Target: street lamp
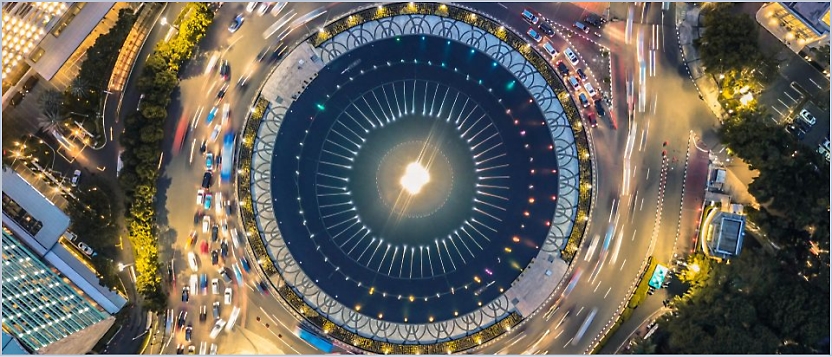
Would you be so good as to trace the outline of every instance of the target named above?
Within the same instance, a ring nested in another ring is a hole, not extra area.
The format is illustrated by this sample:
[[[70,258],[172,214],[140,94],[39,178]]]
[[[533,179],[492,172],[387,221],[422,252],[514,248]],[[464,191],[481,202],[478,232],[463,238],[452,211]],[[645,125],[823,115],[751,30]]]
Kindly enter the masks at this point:
[[[126,268],[134,265],[132,264],[134,263],[128,264],[126,264],[126,265],[120,262],[117,264],[117,268],[119,272],[121,272]]]
[[[700,270],[700,268],[698,264],[696,263],[694,263],[690,265],[691,270],[695,273],[698,273]]]

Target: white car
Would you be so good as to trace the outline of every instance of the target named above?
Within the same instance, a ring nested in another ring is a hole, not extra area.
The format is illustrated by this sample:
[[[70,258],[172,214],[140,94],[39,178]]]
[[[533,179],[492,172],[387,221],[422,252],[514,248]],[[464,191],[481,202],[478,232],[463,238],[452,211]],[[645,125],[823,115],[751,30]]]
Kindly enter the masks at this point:
[[[223,237],[227,237],[229,232],[228,231],[228,225],[226,220],[223,220],[223,221],[221,225],[221,231],[223,235]]]
[[[246,7],[246,12],[250,13],[254,11],[257,6],[258,2],[249,2]]]
[[[234,307],[230,316],[228,322],[225,327],[226,332],[232,332],[233,328],[240,313],[241,309],[238,307]]]
[[[198,264],[197,259],[195,253],[191,251],[192,252],[188,252],[188,262],[190,267],[193,272],[197,272],[198,270]],[[195,275],[191,277],[195,278]]]
[[[229,287],[227,287],[224,292],[224,304],[227,305],[231,305],[232,301],[232,289]]]
[[[279,2],[275,4],[275,5],[272,9],[270,13],[272,14],[270,15],[276,16],[284,9],[287,3],[288,2]]]
[[[76,187],[80,178],[81,174],[81,171],[79,170],[75,170],[71,179],[71,185],[74,187]]]
[[[218,295],[219,293],[219,281],[217,278],[213,278],[211,284],[212,294],[214,295]]]
[[[577,65],[579,60],[577,56],[571,49],[572,48],[565,48],[563,52],[564,54],[573,65]]]
[[[203,224],[202,229],[203,233],[208,233],[208,232],[210,228],[210,223],[211,221],[210,216],[206,215],[205,215],[203,219]]]
[[[219,125],[215,125],[214,128],[211,133],[208,142],[211,143],[212,143],[217,140],[218,137],[221,129],[221,126]]]
[[[198,279],[196,274],[192,274],[189,281],[190,283],[190,291],[194,293],[192,294],[197,294],[198,292],[197,287],[198,289]]]
[[[596,96],[597,94],[593,87],[590,83],[586,82],[585,84],[584,82],[584,87],[591,98]]]
[[[226,323],[226,321],[222,319],[218,319],[210,333],[210,337],[211,339],[215,339],[222,330]]]
[[[799,113],[802,120],[811,126],[815,125],[817,120],[816,119],[808,110],[804,109]]]
[[[257,8],[257,12],[259,16],[261,16],[265,15],[268,11],[268,7],[269,7],[268,3],[260,3],[260,4]]]
[[[196,204],[198,205],[202,205],[204,200],[204,194],[205,196],[204,189],[200,189],[197,193]]]
[[[78,244],[78,248],[86,255],[91,257],[94,253],[93,249],[83,242],[79,242]]]
[[[216,355],[217,353],[217,345],[213,343],[212,343],[210,347],[210,351],[209,354],[212,355]]]
[[[215,207],[217,216],[221,216],[223,209],[223,203],[222,194],[221,192],[217,192],[215,196]]]

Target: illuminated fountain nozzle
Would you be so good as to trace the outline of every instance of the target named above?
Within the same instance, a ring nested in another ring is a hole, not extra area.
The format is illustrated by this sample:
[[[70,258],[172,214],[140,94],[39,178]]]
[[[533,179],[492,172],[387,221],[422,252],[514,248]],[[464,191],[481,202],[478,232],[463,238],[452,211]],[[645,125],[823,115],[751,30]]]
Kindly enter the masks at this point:
[[[418,194],[425,185],[430,182],[430,176],[426,168],[416,161],[407,165],[404,175],[400,178],[400,183],[402,186],[409,194],[414,195]]]

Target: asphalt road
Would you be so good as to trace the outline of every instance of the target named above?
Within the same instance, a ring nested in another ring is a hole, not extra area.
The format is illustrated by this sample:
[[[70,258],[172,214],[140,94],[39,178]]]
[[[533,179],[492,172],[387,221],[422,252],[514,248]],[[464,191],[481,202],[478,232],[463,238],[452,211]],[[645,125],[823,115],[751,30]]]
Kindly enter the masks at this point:
[[[596,187],[597,198],[588,237],[574,262],[582,274],[574,289],[558,302],[551,314],[538,314],[493,345],[485,347],[480,353],[583,353],[615,314],[649,253],[667,263],[675,252],[685,248],[686,238],[677,236],[682,204],[682,189],[690,132],[699,133],[710,130],[714,120],[685,75],[678,55],[673,18],[665,18],[658,3],[649,8],[635,7],[634,34],[644,28],[645,49],[655,48],[653,74],[638,78],[635,35],[626,44],[627,21],[609,23],[597,41],[613,49],[613,97],[618,129],[604,123],[592,131],[598,172]],[[160,221],[169,250],[161,252],[166,260],[174,259],[178,282],[171,294],[171,306],[177,314],[182,308],[189,311],[189,320],[194,326],[193,345],[210,341],[211,317],[210,304],[220,296],[194,294],[187,304],[180,302],[181,290],[191,274],[187,267],[185,241],[192,230],[198,230],[199,242],[209,238],[194,221],[196,193],[205,169],[204,158],[198,151],[199,144],[211,131],[205,123],[205,116],[214,104],[217,91],[222,84],[216,70],[206,71],[207,60],[217,52],[230,63],[231,73],[228,91],[223,101],[231,106],[231,118],[226,129],[237,132],[262,80],[270,67],[255,60],[257,52],[267,46],[275,46],[275,35],[264,41],[262,33],[276,19],[269,14],[262,17],[248,13],[242,29],[232,34],[225,28],[237,12],[244,12],[244,4],[227,3],[219,12],[195,59],[184,72],[180,88],[170,109],[167,132],[173,134],[166,138],[158,198]],[[318,351],[293,336],[294,318],[271,296],[265,296],[245,285],[233,287],[233,304],[243,310],[233,333],[222,332],[216,341],[219,354],[275,352],[282,353],[314,353]],[[519,16],[520,4],[468,4],[493,15],[520,31],[529,28]],[[539,11],[559,24],[571,24],[585,9],[571,4],[541,5]],[[569,39],[583,57],[591,59],[598,46],[580,35]],[[218,275],[208,256],[199,254],[200,266],[198,274],[205,273],[210,281]],[[279,16],[294,9],[300,16],[323,4],[292,3]],[[177,344],[186,344],[182,332],[176,332],[163,351],[172,354]],[[359,4],[331,4],[326,15],[341,13]],[[236,87],[238,77],[250,70],[252,80],[247,87]],[[229,199],[233,190],[215,183],[211,190]],[[207,305],[209,317],[207,322],[199,322],[197,316],[200,305]],[[237,262],[242,250],[235,250],[221,264],[228,266]],[[301,28],[288,34],[283,43],[291,43],[300,37]],[[633,99],[628,101],[627,80],[633,77]],[[308,25],[311,30],[328,19],[323,15]],[[559,50],[569,45],[564,38],[553,38]],[[219,153],[219,144],[213,142],[207,150]],[[224,304],[221,315],[226,319],[231,309]],[[612,234],[608,244],[603,244],[609,229]],[[212,222],[220,218],[211,208]],[[229,227],[235,226],[234,218],[228,217]],[[125,98],[123,107],[130,108],[129,98]],[[214,122],[222,120],[220,112]],[[673,14],[672,8],[664,13]]]

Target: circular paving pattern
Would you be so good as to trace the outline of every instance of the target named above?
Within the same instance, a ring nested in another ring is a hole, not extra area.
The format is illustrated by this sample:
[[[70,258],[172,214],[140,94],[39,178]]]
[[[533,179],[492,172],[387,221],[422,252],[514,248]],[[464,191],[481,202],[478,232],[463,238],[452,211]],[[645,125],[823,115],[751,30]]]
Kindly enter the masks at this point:
[[[559,97],[567,95],[551,68],[518,37],[495,24],[487,31],[466,22],[477,18],[467,13],[465,22],[442,15],[383,15],[387,7],[375,7],[343,18],[328,26],[324,37],[304,42],[287,54],[261,90],[261,99],[270,102],[260,124],[248,129],[243,143],[251,148],[251,174],[241,181],[241,208],[244,220],[249,216],[252,249],[285,303],[321,330],[343,342],[376,353],[443,353],[467,349],[496,337],[538,309],[561,280],[567,266],[559,257],[585,208],[578,186],[585,181],[587,156],[577,154],[582,143],[573,131],[579,118],[568,117]],[[436,12],[454,11],[450,5],[428,4]],[[330,38],[328,33],[336,27],[339,32]]]
[[[488,56],[467,45],[435,36],[411,35],[381,40],[355,49],[324,66],[288,110],[281,126],[272,163],[272,193],[280,230],[290,252],[305,272],[326,294],[364,314],[389,321],[419,323],[448,320],[473,311],[506,291],[538,252],[547,235],[557,196],[557,169],[552,140],[539,107],[533,104],[532,96],[511,73]]]

